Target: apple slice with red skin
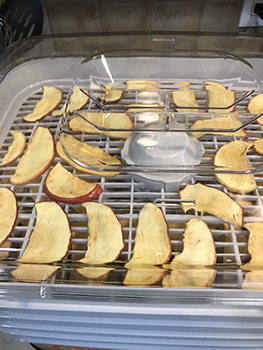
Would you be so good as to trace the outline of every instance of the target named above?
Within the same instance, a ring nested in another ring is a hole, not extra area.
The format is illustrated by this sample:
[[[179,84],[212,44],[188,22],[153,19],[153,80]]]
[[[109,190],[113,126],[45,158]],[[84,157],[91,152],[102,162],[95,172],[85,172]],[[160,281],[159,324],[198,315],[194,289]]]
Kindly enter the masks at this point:
[[[196,204],[188,203],[181,203],[182,208],[185,213],[190,209],[194,209],[199,212],[203,213],[206,212],[210,214],[214,215],[223,220],[237,225],[240,227],[243,226],[244,211],[242,207],[232,198],[229,195],[222,191],[213,187],[201,184],[200,183],[186,185],[184,189],[179,192],[180,199],[187,200],[194,200]]]
[[[68,136],[63,136],[63,145],[68,151],[74,159],[81,161],[91,166],[97,167],[103,169],[103,163],[111,165],[117,165],[121,163],[117,158],[108,154],[99,148],[85,143],[78,140],[71,135],[66,135]],[[58,155],[70,165],[79,170],[85,172],[96,175],[111,177],[116,175],[120,173],[114,172],[106,172],[93,170],[82,167],[77,164],[66,155],[63,149],[62,144],[60,139],[57,143],[56,147]]]
[[[26,139],[25,135],[21,132],[14,131],[10,131],[14,139],[13,140],[12,144],[9,146],[8,151],[2,160],[2,162],[0,164],[0,168],[6,166],[10,164],[18,158],[23,152],[25,148],[26,143]]]
[[[62,260],[67,254],[70,247],[72,234],[68,216],[60,206],[55,202],[40,202],[35,204],[37,215],[35,227],[30,237],[30,240],[22,256],[18,261],[29,263],[50,263]]]
[[[78,131],[87,133],[92,134],[101,134],[107,136],[126,139],[133,132],[125,131],[123,132],[110,130],[108,131],[101,131],[87,122],[89,121],[96,125],[100,127],[111,129],[128,129],[126,130],[133,129],[134,125],[130,118],[127,114],[123,113],[80,113],[86,121],[79,117],[75,117],[69,121],[69,128],[74,131]]]
[[[263,138],[262,138],[255,140],[253,144],[253,147],[256,152],[261,155],[263,155]]]
[[[253,146],[253,143],[240,140],[235,140],[224,145],[219,148],[214,157],[214,166],[220,166],[231,169],[234,165],[237,170],[247,170],[252,169],[246,157],[247,150]],[[257,188],[257,185],[252,174],[235,174],[227,173],[225,174],[216,174],[216,177],[219,182],[225,186],[232,192],[239,193],[239,194],[251,192]]]
[[[33,112],[25,116],[23,119],[26,122],[32,123],[42,119],[43,118],[49,114],[55,109],[56,109],[62,100],[63,96],[61,91],[57,88],[50,86],[43,86],[43,94],[41,100],[37,102]]]
[[[234,114],[228,114],[221,117],[217,117],[212,119],[200,119],[196,121],[192,124],[191,129],[234,129],[243,125],[241,121],[239,119],[236,113],[232,113]],[[206,134],[211,135],[218,135],[229,136],[242,137],[246,138],[248,137],[247,133],[244,129],[240,129],[240,130],[234,133],[224,132],[219,132],[221,133],[215,132],[193,132],[193,135],[198,138]]]
[[[83,88],[75,85],[73,89],[72,96],[71,94],[70,99],[68,105],[65,103],[61,109],[53,111],[52,116],[56,117],[64,115],[64,113],[67,113],[72,114],[75,110],[79,110],[87,104],[89,100],[89,98],[86,94],[81,91],[82,89]],[[88,91],[82,90],[84,91],[88,93]]]
[[[109,274],[110,272],[114,270],[114,268],[102,267],[98,267],[92,266],[94,267],[84,267],[76,269],[77,272],[82,276],[89,279],[97,279]]]
[[[51,278],[57,271],[61,269],[61,267],[50,265],[40,264],[42,265],[36,264],[25,264],[21,265],[16,269],[11,272],[12,276],[21,281],[30,282],[37,282],[39,283],[46,280]]]
[[[241,266],[242,268],[248,270],[253,269],[257,269],[263,268],[263,222],[255,222],[251,223],[248,223],[243,226],[249,231],[248,247],[248,251],[251,256],[251,260],[246,264]]]
[[[17,199],[16,198],[15,194],[9,189],[2,187],[0,187],[0,247],[6,241],[11,234],[14,228],[16,221],[18,213]]]
[[[77,204],[86,202],[91,201],[98,198],[98,196],[102,193],[103,189],[99,185],[87,182],[78,178],[64,168],[61,163],[57,163],[53,169],[49,173],[45,181],[44,190],[50,199],[60,202],[71,204]]]
[[[176,267],[176,269],[172,270],[169,275],[166,275],[163,279],[163,283],[162,283],[164,287],[187,288],[205,288],[209,287],[214,280],[216,275],[216,270],[206,267],[198,267],[196,268],[192,266],[190,267],[184,267],[186,268],[180,267],[181,268]]]
[[[136,286],[144,286],[153,285],[159,283],[166,274],[167,270],[162,269],[156,266],[138,267],[137,266],[130,269],[129,269],[127,273],[123,282],[123,284],[127,285]]]
[[[115,261],[121,253],[124,247],[124,243],[122,227],[118,219],[111,208],[101,203],[89,202],[81,204],[86,208],[88,219],[88,240],[87,251],[84,258],[80,259],[79,262],[86,264],[106,264]]]
[[[228,109],[215,109],[216,107],[223,108],[230,106],[234,103],[236,99],[235,96],[235,92],[230,90],[227,90],[224,86],[219,83],[210,81],[206,81],[208,82],[205,82],[205,89],[208,90],[208,106],[214,108],[207,111],[210,113],[235,112],[235,105],[231,107]]]
[[[169,237],[169,229],[163,214],[162,210],[152,203],[146,203],[140,211],[138,225],[136,231],[135,244],[132,258],[124,267],[129,268],[140,266],[146,267],[154,265],[161,265],[167,263],[169,260],[172,252],[171,243]]]
[[[20,160],[18,164],[14,175],[11,179],[11,183],[15,185],[19,185],[26,184],[32,182],[46,171],[52,163],[54,159],[55,155],[55,145],[53,136],[49,129],[45,127],[37,127],[34,133],[25,153]]]
[[[208,266],[216,264],[216,254],[215,245],[211,231],[205,222],[197,218],[192,218],[187,222],[186,227],[184,234],[184,247],[182,253],[175,256],[170,265],[170,268],[180,267],[180,265]]]

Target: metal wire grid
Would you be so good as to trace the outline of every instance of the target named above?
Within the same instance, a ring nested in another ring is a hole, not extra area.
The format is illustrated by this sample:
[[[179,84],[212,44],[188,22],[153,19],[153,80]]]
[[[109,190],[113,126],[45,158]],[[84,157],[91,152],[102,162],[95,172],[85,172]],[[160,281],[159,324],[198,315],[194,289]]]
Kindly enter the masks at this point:
[[[169,232],[174,255],[180,253],[183,248],[183,235],[185,224],[193,216],[201,217],[209,226],[214,237],[217,255],[217,266],[224,269],[218,272],[213,286],[237,288],[242,285],[243,275],[242,271],[231,267],[240,265],[248,260],[247,243],[248,232],[244,230],[238,230],[231,224],[224,223],[216,217],[208,214],[201,215],[194,211],[188,214],[184,214],[181,208],[166,206],[162,208],[169,226]],[[136,182],[132,175],[124,174],[108,178],[82,173],[68,165],[56,155],[53,166],[59,161],[75,175],[85,180],[97,182],[103,189],[98,201],[111,207],[123,225],[125,247],[119,258],[112,266],[120,266],[131,258],[134,242],[139,211],[145,203],[160,199],[164,202],[168,199],[178,199],[178,193],[168,192],[163,188],[156,192],[145,191],[143,182]],[[16,193],[18,204],[19,213],[15,228],[7,242],[11,243],[11,247],[0,247],[0,253],[3,259],[5,253],[11,259],[16,259],[22,255],[35,225],[36,215],[34,203],[49,200],[43,191],[44,181],[48,171],[33,183],[20,186],[13,186],[10,181],[19,159],[9,166],[1,169],[0,178],[0,186],[8,187]],[[60,204],[68,215],[72,226],[73,236],[71,248],[64,262],[77,260],[84,256],[87,243],[87,218],[84,209],[81,205]],[[22,118],[32,111],[36,103],[42,96],[42,91],[38,90],[22,104],[14,120],[10,130],[22,131],[29,142],[37,126],[47,126],[56,137],[62,122],[61,118],[48,116],[33,125],[22,122]],[[263,176],[257,174],[255,177],[258,187],[254,192],[247,195],[231,195],[236,199],[250,202],[243,206],[246,213],[245,222],[262,221]],[[124,141],[98,135],[87,135],[81,134],[79,139],[100,147],[109,154],[120,154]],[[206,154],[213,155],[220,146],[232,139],[221,136],[212,136],[206,135],[201,138],[206,150]],[[224,191],[229,192],[222,185],[218,184],[214,176],[200,176],[196,175],[191,178],[192,183],[199,182],[216,187]],[[255,122],[247,127],[248,139],[254,140],[262,136],[262,127]],[[3,143],[0,153],[0,157],[3,157],[12,141],[12,137],[8,134]],[[261,162],[263,158],[250,151],[248,155],[249,160],[253,162]],[[68,275],[63,268],[52,281],[57,282],[63,279]],[[60,107],[63,105],[69,92],[69,86],[62,89],[63,97]],[[193,121],[190,114],[184,114],[185,123],[191,125]],[[246,106],[245,101],[238,108],[242,111]],[[54,86],[61,86],[58,81],[54,81]],[[94,103],[90,102],[89,108],[95,108]],[[109,279],[114,283],[114,278]],[[240,115],[240,119],[245,118]]]

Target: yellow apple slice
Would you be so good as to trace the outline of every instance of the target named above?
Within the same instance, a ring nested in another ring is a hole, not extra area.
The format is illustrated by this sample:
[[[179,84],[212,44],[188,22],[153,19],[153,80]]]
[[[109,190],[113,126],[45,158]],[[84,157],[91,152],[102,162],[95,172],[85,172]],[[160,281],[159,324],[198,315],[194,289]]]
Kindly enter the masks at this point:
[[[68,216],[58,204],[54,202],[41,202],[35,204],[37,214],[36,225],[30,237],[30,240],[22,256],[18,261],[30,263],[49,263],[62,260],[67,255],[71,242],[71,228],[69,222]]]
[[[128,268],[138,266],[161,265],[167,263],[170,258],[172,249],[169,237],[169,229],[164,217],[162,210],[152,203],[146,203],[140,211],[138,225],[136,231],[135,244],[132,259],[124,266]]]
[[[249,270],[255,268],[263,268],[263,223],[261,222],[255,222],[251,223],[248,223],[243,226],[249,231],[248,247],[248,251],[251,256],[251,260],[246,264],[242,266],[242,269],[247,269]]]
[[[68,104],[68,106],[67,106],[66,102],[61,109],[53,111],[51,116],[55,116],[55,117],[64,115],[64,113],[67,113],[72,114],[75,110],[79,110],[87,104],[89,100],[89,97],[81,91],[82,87],[74,85],[76,86],[73,87],[73,91]],[[88,93],[88,91],[84,90],[84,91]]]
[[[91,201],[98,198],[102,191],[101,186],[92,183],[92,184],[78,178],[64,168],[61,163],[57,163],[53,169],[49,173],[45,181],[44,190],[50,199],[61,202],[71,204],[77,204],[86,202]]]
[[[239,119],[236,113],[231,113],[233,114],[227,114],[221,117],[217,117],[212,119],[200,119],[195,122],[191,127],[191,129],[234,129],[243,125],[241,121]],[[243,129],[242,129],[234,133],[223,132],[219,132],[221,133],[211,131],[207,132],[194,132],[193,135],[198,138],[206,134],[213,135],[233,136],[238,137],[242,137],[247,138],[247,132]]]
[[[253,147],[256,152],[261,155],[263,155],[263,138],[262,138],[255,140],[253,144]]]
[[[161,280],[165,275],[167,271],[156,266],[149,266],[147,267],[133,267],[130,269],[128,271],[123,282],[123,284],[127,285],[136,286],[144,286],[153,285],[159,283]]]
[[[247,107],[247,111],[250,113],[256,114],[259,113],[263,113],[263,94],[261,93],[259,94],[258,94],[252,98],[251,99],[248,104]],[[261,117],[256,121],[260,124],[263,125],[263,117]]]
[[[72,158],[82,162],[90,166],[100,168],[107,167],[107,165],[102,164],[117,165],[122,163],[115,157],[109,155],[99,148],[82,142],[78,140],[71,135],[68,135],[63,138],[63,145],[70,154]],[[57,143],[57,152],[61,158],[67,162],[70,165],[81,171],[97,175],[110,177],[119,174],[116,172],[106,172],[93,170],[82,167],[78,165],[73,161],[65,154],[61,143],[61,139]]]
[[[80,113],[87,121],[84,120],[80,117],[75,117],[69,121],[69,128],[74,131],[78,131],[87,133],[92,134],[101,134],[107,136],[126,139],[132,132],[102,131],[99,130],[87,122],[89,121],[96,125],[96,126],[111,129],[126,129],[128,130],[134,127],[133,123],[128,115],[124,113]]]
[[[177,268],[171,271],[169,275],[166,275],[163,279],[163,283],[162,283],[164,287],[189,288],[205,288],[210,287],[215,278],[216,274],[216,270],[208,268],[195,268],[191,266],[190,268]]]
[[[211,231],[207,225],[201,220],[197,218],[193,218],[188,221],[184,234],[184,245],[183,252],[175,256],[170,265],[170,269],[182,265],[207,266],[214,265],[216,262],[216,253],[215,246],[213,238]]]
[[[155,86],[160,84],[160,83],[156,81],[138,80],[132,80],[126,82],[126,90],[156,90],[159,88]]]
[[[117,82],[118,83],[113,83],[106,85],[102,85],[102,89],[105,90],[105,96],[100,100],[104,103],[109,103],[117,102],[121,99],[124,94],[124,90],[113,88],[116,86],[123,85],[123,83]]]
[[[263,274],[262,265],[260,269],[258,270],[256,269],[246,273],[245,277],[242,284],[242,289],[263,289]],[[243,268],[242,265],[241,267]],[[252,266],[251,268],[253,268]]]
[[[0,247],[6,241],[11,234],[14,228],[16,221],[18,213],[18,210],[16,197],[14,193],[10,190],[6,188],[2,187],[0,187]]]
[[[113,268],[103,267],[82,267],[84,268],[79,268],[75,270],[82,276],[88,279],[97,279],[109,274],[110,272],[114,270]]]
[[[193,91],[187,90],[185,91],[180,89],[172,92],[172,97],[174,104],[178,107],[198,107],[198,103],[196,101],[195,96],[195,92]],[[176,111],[181,112],[185,112],[194,113],[198,112],[198,109],[192,108],[193,109],[187,108],[180,108]]]
[[[194,200],[196,204],[188,203],[181,203],[183,211],[186,213],[189,209],[194,209],[199,212],[203,213],[206,212],[210,214],[214,215],[223,220],[233,224],[237,224],[240,228],[243,224],[244,210],[236,201],[227,194],[222,191],[210,186],[205,185],[198,183],[192,185],[192,184],[185,186],[185,188],[179,192],[180,199],[189,200]]]
[[[58,89],[54,87],[50,86],[43,86],[43,94],[41,100],[37,102],[33,112],[24,117],[23,120],[26,122],[35,122],[41,119],[53,111],[59,105],[62,100],[62,92]]]
[[[46,171],[52,163],[54,159],[55,155],[55,146],[53,136],[49,129],[45,127],[37,127],[34,133],[25,153],[18,164],[14,175],[11,179],[11,184],[18,185],[27,184],[33,181]]]
[[[49,265],[47,265],[41,264],[43,265],[35,264],[25,264],[21,265],[16,269],[11,272],[12,276],[19,280],[38,283],[51,278],[57,271],[61,269],[61,267]]]
[[[219,90],[223,91],[227,90],[226,87],[221,84],[217,82],[211,81],[206,81],[205,84],[205,89],[208,90]]]
[[[124,247],[122,227],[118,219],[110,207],[100,203],[87,202],[82,204],[86,209],[88,220],[88,240],[87,251],[84,258],[78,261],[85,264],[106,264],[115,261],[119,256]]]
[[[8,151],[2,160],[2,161],[0,164],[0,168],[8,165],[18,158],[23,152],[26,144],[26,139],[25,135],[21,132],[14,131],[10,131],[14,139],[13,140],[12,144],[9,146]]]
[[[246,157],[247,150],[253,146],[254,143],[237,140],[228,143],[219,148],[214,158],[214,166],[221,166],[226,168],[233,169],[233,165],[237,170],[247,170],[252,169]],[[238,193],[248,193],[256,189],[257,185],[252,174],[235,174],[227,173],[225,174],[216,174],[216,177],[219,182],[228,188],[231,192]]]

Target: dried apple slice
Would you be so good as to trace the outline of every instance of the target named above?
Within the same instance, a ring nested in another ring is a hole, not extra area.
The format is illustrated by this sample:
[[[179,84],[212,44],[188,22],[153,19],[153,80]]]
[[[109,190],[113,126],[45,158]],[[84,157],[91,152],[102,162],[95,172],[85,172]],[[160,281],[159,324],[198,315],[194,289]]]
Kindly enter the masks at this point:
[[[258,140],[254,141],[253,146],[254,149],[258,154],[263,155],[263,138],[259,138],[261,139],[256,139]]]
[[[21,132],[14,131],[10,131],[14,139],[13,140],[12,144],[9,146],[8,151],[2,160],[2,161],[0,164],[0,168],[8,165],[14,161],[23,153],[26,143],[26,139],[25,135]]]
[[[146,203],[140,211],[138,225],[136,231],[135,244],[132,259],[124,266],[128,268],[138,266],[161,265],[167,263],[170,258],[172,249],[169,237],[169,229],[164,217],[162,210],[152,203]]]
[[[20,185],[29,183],[33,181],[46,171],[52,163],[54,159],[55,155],[55,145],[54,141],[53,136],[49,129],[45,127],[37,127],[34,133],[25,153],[18,164],[14,175],[11,179],[11,183],[15,185]]]
[[[69,222],[68,216],[58,204],[54,202],[41,202],[35,204],[37,214],[36,225],[31,235],[30,240],[22,256],[18,261],[30,263],[49,263],[62,260],[67,255],[71,242],[71,228]]]
[[[83,267],[75,270],[82,276],[89,279],[97,279],[109,274],[110,272],[114,270],[113,268],[103,267]]]
[[[38,283],[51,278],[57,271],[61,269],[61,267],[49,265],[47,265],[41,264],[43,265],[35,264],[24,264],[22,265],[21,265],[16,269],[11,272],[12,276],[19,280],[25,281],[28,282],[38,282]]]
[[[72,96],[71,94],[70,99],[68,105],[65,103],[61,109],[53,111],[51,116],[61,116],[65,113],[67,113],[72,114],[75,110],[79,110],[88,103],[89,99],[89,97],[81,91],[83,87],[78,86],[74,86],[73,89]],[[89,91],[83,90],[87,93]]]
[[[82,204],[86,209],[88,220],[88,248],[84,258],[78,261],[85,264],[106,264],[115,261],[122,252],[124,245],[123,234],[121,224],[111,208],[103,204],[99,203],[88,202]]]
[[[69,128],[74,131],[78,131],[93,134],[100,134],[112,137],[121,138],[126,139],[132,132],[102,131],[98,130],[97,128],[88,123],[88,120],[99,127],[107,128],[112,129],[126,129],[128,130],[134,127],[133,123],[128,115],[124,113],[80,113],[87,121],[84,120],[80,117],[75,117],[69,121]]]
[[[227,90],[226,87],[221,84],[217,82],[211,81],[206,81],[205,84],[205,89],[208,90],[219,90],[223,91]]]
[[[237,224],[240,228],[243,224],[244,210],[236,201],[224,192],[213,187],[198,183],[192,185],[192,184],[185,186],[185,188],[179,192],[180,199],[189,200],[194,200],[196,204],[188,203],[181,203],[183,211],[186,213],[188,210],[193,209],[202,213],[206,212],[210,214],[214,215],[227,222]]]
[[[242,284],[242,289],[263,289],[263,271],[261,266],[261,269],[257,270],[258,269],[254,270],[254,269],[251,271],[246,273],[245,277]]]
[[[164,287],[190,288],[205,288],[210,287],[215,278],[216,274],[216,270],[208,268],[195,268],[191,266],[191,268],[183,268],[171,270],[169,275],[166,275],[163,279],[163,283],[162,283]]]
[[[201,220],[197,218],[193,218],[188,221],[184,234],[184,245],[183,252],[175,256],[170,265],[171,269],[181,265],[207,266],[214,265],[216,262],[216,253],[215,246],[213,238],[211,231],[207,225]]]
[[[26,122],[35,122],[43,118],[54,110],[59,105],[62,100],[62,92],[58,89],[54,87],[50,86],[43,86],[43,94],[41,100],[37,102],[33,112],[24,117],[23,120]]]
[[[101,186],[92,183],[92,184],[80,179],[67,170],[58,162],[53,169],[49,173],[45,181],[44,190],[50,199],[61,202],[71,204],[77,204],[94,200],[101,194],[102,190]]]
[[[101,98],[101,101],[104,103],[109,103],[117,102],[122,98],[124,94],[124,90],[113,88],[116,86],[123,85],[122,83],[118,82],[117,83],[113,83],[106,85],[102,85],[102,89],[105,90],[105,97]]]
[[[6,241],[11,234],[15,225],[18,213],[17,202],[15,194],[10,190],[6,188],[2,187],[0,187],[0,247]]]
[[[72,158],[87,164],[91,166],[103,169],[104,165],[102,164],[117,165],[122,163],[115,157],[109,155],[99,148],[82,142],[78,140],[71,135],[68,135],[63,138],[63,145],[66,149],[71,154]],[[57,143],[56,147],[58,155],[70,165],[81,171],[96,175],[112,177],[120,173],[117,172],[106,172],[93,170],[82,167],[78,165],[73,161],[65,154],[60,139]]]
[[[172,98],[174,103],[177,107],[198,107],[198,103],[196,101],[195,96],[195,92],[193,91],[188,90],[186,91],[179,89],[180,90],[173,91],[172,94]],[[178,111],[178,112],[182,112],[197,113],[198,111],[198,109],[192,108],[179,108]]]
[[[243,125],[241,121],[239,119],[236,113],[234,114],[227,114],[221,117],[217,117],[212,119],[203,119],[205,120],[200,119],[195,122],[191,127],[191,129],[234,129]],[[242,137],[247,138],[247,132],[243,129],[240,130],[234,133],[223,132],[217,133],[219,132],[194,132],[193,135],[198,138],[206,134],[213,135],[233,136],[238,137]]]
[[[246,157],[247,150],[253,146],[254,143],[237,140],[228,143],[219,148],[214,158],[214,165],[233,169],[233,165],[237,170],[243,170],[245,171],[251,169],[251,167]],[[227,173],[225,174],[216,174],[216,177],[219,182],[228,188],[231,192],[240,193],[248,193],[256,189],[257,185],[252,174],[233,174]]]
[[[149,267],[149,266],[144,268],[142,267],[133,267],[129,270],[128,271],[123,282],[123,284],[127,285],[138,286],[144,286],[153,285],[159,283],[161,280],[165,275],[167,271],[158,267],[154,266]]]
[[[138,80],[132,80],[126,82],[126,90],[156,90],[159,88],[155,85],[159,85],[160,83],[156,81]]]
[[[234,112],[235,108],[236,107],[231,105],[233,105],[236,99],[235,96],[235,92],[227,89],[221,85],[224,88],[219,88],[220,84],[215,85],[215,82],[213,85],[209,84],[205,86],[206,90],[208,90],[208,105],[210,109],[207,111],[210,113]],[[231,106],[231,107],[227,109],[228,106]]]
[[[255,222],[251,223],[248,223],[243,226],[249,231],[248,247],[248,251],[251,256],[251,260],[246,264],[242,266],[243,269],[247,269],[249,270],[255,268],[263,268],[263,223],[261,222]]]
[[[263,94],[261,93],[259,93],[250,100],[247,106],[247,110],[249,113],[253,113],[255,114],[259,113],[263,113]],[[260,124],[263,125],[263,117],[261,117],[256,121]]]

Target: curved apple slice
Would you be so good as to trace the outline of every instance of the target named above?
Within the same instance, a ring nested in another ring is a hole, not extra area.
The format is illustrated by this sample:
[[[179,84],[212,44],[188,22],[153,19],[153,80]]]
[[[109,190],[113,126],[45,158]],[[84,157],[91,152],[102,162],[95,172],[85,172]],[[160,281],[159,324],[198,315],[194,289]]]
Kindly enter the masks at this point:
[[[244,210],[235,200],[228,195],[222,191],[210,186],[204,185],[199,183],[191,185],[193,184],[185,186],[185,188],[179,192],[180,199],[189,200],[194,200],[196,204],[188,203],[181,203],[183,211],[186,212],[191,209],[195,209],[196,211],[204,213],[205,212],[214,215],[223,220],[230,223],[237,224],[240,228],[243,224]]]
[[[185,91],[181,89],[177,90],[172,92],[172,97],[174,104],[178,107],[198,107],[198,103],[196,101],[195,96],[195,92],[193,91],[187,90]],[[177,110],[179,111],[177,112],[182,112],[197,113],[198,111],[198,109],[192,108],[194,109],[181,108]]]
[[[230,90],[227,90],[226,87],[219,83],[210,81],[206,81],[208,82],[205,82],[205,89],[208,90],[208,105],[209,107],[213,107],[214,108],[207,111],[210,113],[215,113],[230,112],[234,112],[235,108],[235,106],[233,106],[226,110],[218,109],[213,109],[217,107],[222,108],[224,108],[230,106],[234,103],[236,99],[235,96],[235,92]]]
[[[32,281],[33,282],[41,282],[44,280],[50,279],[57,271],[61,269],[61,267],[49,265],[47,265],[41,264],[43,265],[35,264],[24,264],[22,265],[21,265],[16,269],[11,272],[12,276],[19,280],[22,280],[28,282]]]
[[[17,202],[15,194],[10,190],[6,188],[2,187],[0,189],[0,247],[6,241],[11,234],[15,225],[18,213]]]
[[[63,145],[66,149],[71,154],[72,158],[82,162],[91,166],[103,169],[104,164],[117,165],[121,163],[117,158],[109,155],[99,148],[82,142],[78,140],[71,135],[66,135],[63,140]],[[120,173],[115,172],[106,172],[87,169],[78,165],[73,161],[65,155],[60,139],[57,143],[57,151],[58,155],[70,165],[81,171],[96,175],[112,177]]]
[[[14,139],[13,140],[12,144],[9,146],[7,154],[5,155],[0,164],[0,168],[7,165],[11,163],[19,157],[23,152],[25,148],[26,142],[26,138],[24,134],[22,132],[10,131]]]
[[[248,247],[248,251],[251,256],[251,260],[246,264],[242,266],[241,265],[242,269],[253,269],[263,267],[263,223],[261,222],[255,222],[251,223],[248,223],[243,226],[249,231]]]
[[[237,170],[248,170],[252,168],[247,160],[246,155],[247,150],[253,146],[253,143],[237,140],[228,143],[219,148],[214,158],[214,165],[229,168],[233,168],[234,165]],[[216,174],[216,177],[219,182],[228,188],[231,192],[240,193],[248,193],[256,189],[257,185],[252,174],[225,174]]]
[[[75,270],[82,276],[89,279],[97,279],[109,274],[110,272],[114,270],[113,268],[103,267],[83,267]]]
[[[164,276],[165,276],[167,272],[168,271],[155,266],[150,266],[152,267],[133,267],[129,270],[128,271],[123,282],[123,284],[127,285],[138,286],[144,286],[153,285],[159,283]]]
[[[172,268],[182,265],[209,266],[216,264],[216,253],[215,246],[213,238],[211,231],[207,225],[201,220],[197,218],[192,218],[187,222],[186,227],[184,234],[184,246],[183,250],[180,254],[175,256],[170,265],[171,269]]]
[[[107,136],[126,139],[132,132],[127,131],[127,132],[103,131],[98,130],[97,128],[88,123],[88,120],[99,127],[107,128],[112,129],[126,129],[128,130],[134,127],[133,123],[128,115],[124,113],[80,113],[87,121],[83,120],[81,117],[75,117],[69,121],[69,128],[74,131],[78,131],[87,133],[92,134],[101,134]]]
[[[77,204],[94,200],[100,195],[103,190],[100,186],[96,184],[92,184],[78,178],[68,171],[58,162],[53,169],[49,173],[45,181],[44,190],[50,199],[61,202],[66,203],[73,204]]]
[[[45,127],[38,127],[35,131],[25,153],[18,164],[14,175],[11,179],[11,183],[15,185],[20,185],[29,183],[33,181],[47,170],[52,163],[54,159],[55,155],[55,146],[53,136],[49,129]]]
[[[78,261],[85,264],[106,264],[115,261],[121,253],[124,247],[123,234],[121,224],[111,208],[103,204],[99,203],[88,202],[82,204],[86,209],[88,220],[88,248],[84,258]]]
[[[35,122],[43,118],[54,110],[59,105],[62,100],[62,92],[57,88],[50,86],[43,86],[43,94],[41,100],[37,102],[33,112],[24,117],[23,120],[26,122]]]
[[[234,129],[243,125],[236,114],[228,114],[221,117],[217,117],[212,119],[203,119],[205,120],[200,119],[196,121],[196,122],[192,124],[191,129]],[[218,133],[218,132],[203,132],[197,133],[199,132],[194,132],[193,135],[198,138],[206,134],[213,135],[233,136],[247,138],[247,132],[243,129],[240,130],[234,133],[222,132]]]
[[[138,80],[132,80],[126,82],[126,90],[156,90],[159,88],[155,86],[157,85],[160,85],[160,83],[156,81]]]
[[[123,83],[117,82],[118,83],[113,83],[106,85],[102,85],[102,89],[105,90],[105,97],[100,100],[104,103],[110,103],[117,102],[122,98],[124,94],[124,90],[118,89],[113,89],[113,87],[121,85],[123,85]]]
[[[69,250],[71,242],[71,229],[68,216],[58,204],[54,202],[41,202],[35,204],[37,214],[36,225],[30,237],[30,240],[22,256],[18,261],[30,263],[50,263],[62,260],[67,254]]]
[[[205,84],[205,89],[208,90],[219,90],[223,91],[227,90],[226,87],[221,84],[217,82],[211,81],[206,81]]]
[[[247,111],[250,113],[256,114],[259,113],[263,113],[263,94],[261,93],[259,93],[250,100],[247,106]],[[261,117],[256,121],[260,124],[263,125],[263,117]]]
[[[170,258],[172,250],[169,235],[169,229],[164,217],[162,210],[152,203],[146,203],[140,211],[138,225],[136,231],[135,244],[132,259],[124,266],[128,268],[138,266],[161,265],[167,263]]]
[[[256,152],[261,155],[263,155],[263,138],[262,138],[255,140],[253,144],[253,147]]]
[[[190,288],[205,288],[210,287],[215,278],[216,274],[216,270],[208,268],[195,268],[191,266],[190,268],[184,268],[186,269],[181,268],[179,269],[177,268],[171,271],[169,275],[166,275],[163,279],[163,283],[162,283],[164,287]]]

